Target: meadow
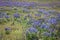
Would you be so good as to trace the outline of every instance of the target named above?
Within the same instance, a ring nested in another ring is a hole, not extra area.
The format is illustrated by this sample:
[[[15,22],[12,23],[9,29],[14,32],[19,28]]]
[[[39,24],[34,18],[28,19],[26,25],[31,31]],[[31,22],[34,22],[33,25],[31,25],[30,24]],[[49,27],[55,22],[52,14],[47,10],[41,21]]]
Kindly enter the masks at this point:
[[[0,40],[60,40],[60,9],[57,4],[58,4],[58,1],[56,5],[52,3],[51,5],[51,3],[47,4],[46,5],[46,1],[44,5],[44,3],[42,4],[43,3],[40,4],[37,2],[38,3],[34,2],[20,2],[22,3],[18,2],[13,3],[9,2],[8,5],[4,4],[4,3],[0,5]]]

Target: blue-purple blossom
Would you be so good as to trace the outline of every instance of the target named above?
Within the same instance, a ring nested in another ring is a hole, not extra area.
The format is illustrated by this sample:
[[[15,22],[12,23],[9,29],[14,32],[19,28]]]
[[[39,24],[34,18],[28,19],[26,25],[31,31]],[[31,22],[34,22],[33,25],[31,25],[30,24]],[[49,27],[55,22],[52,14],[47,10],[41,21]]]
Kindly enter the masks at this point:
[[[0,13],[0,18],[3,18],[6,14],[7,13],[1,12]]]
[[[39,9],[38,12],[40,12],[47,16],[50,16],[50,14],[47,10],[43,9]]]
[[[39,9],[38,12],[40,12],[48,16],[50,16],[51,13],[47,10],[45,9]],[[52,10],[51,12],[53,12]]]
[[[57,20],[60,20],[60,13],[58,13],[57,16]]]
[[[0,14],[0,18],[3,18],[2,14],[1,16]]]
[[[52,28],[51,28],[47,30],[51,33],[52,33],[56,30]]]
[[[11,28],[7,27],[5,28],[6,32],[7,30],[11,30]]]
[[[4,2],[0,2],[0,6],[23,6],[24,3],[22,2],[14,2],[10,1],[6,1]]]
[[[47,11],[42,12],[47,16],[50,16],[50,13]]]
[[[40,9],[37,11],[43,13],[45,10],[46,9]]]
[[[45,32],[43,32],[42,35],[45,36],[51,36],[51,33]]]
[[[42,15],[40,14],[36,14],[34,15],[40,17]]]
[[[50,25],[48,25],[44,23],[39,27],[45,29],[49,29],[50,27]]]
[[[60,17],[60,13],[58,13],[57,16]]]
[[[29,7],[30,5],[30,3],[26,2],[25,2],[23,6],[25,7]]]
[[[0,2],[0,6],[12,6],[13,4],[14,3],[10,1],[6,1],[4,2]]]
[[[41,25],[41,23],[38,19],[37,21],[34,21],[33,24],[34,27],[37,26]]]
[[[28,34],[29,32],[32,33],[37,33],[38,30],[36,29],[37,28],[31,27],[27,29]]]
[[[30,2],[30,6],[33,8],[37,6],[37,3],[33,2]]]
[[[47,4],[39,4],[39,6],[41,6],[52,7],[48,4],[50,3],[45,3]]]
[[[17,13],[16,13],[13,15],[15,18],[19,18],[21,16]]]
[[[49,18],[48,21],[48,23],[55,24],[57,23],[57,19],[55,18]]]
[[[16,6],[22,7],[23,6],[25,2],[12,2],[13,5]]]
[[[9,15],[5,15],[5,18],[10,18],[10,16]]]

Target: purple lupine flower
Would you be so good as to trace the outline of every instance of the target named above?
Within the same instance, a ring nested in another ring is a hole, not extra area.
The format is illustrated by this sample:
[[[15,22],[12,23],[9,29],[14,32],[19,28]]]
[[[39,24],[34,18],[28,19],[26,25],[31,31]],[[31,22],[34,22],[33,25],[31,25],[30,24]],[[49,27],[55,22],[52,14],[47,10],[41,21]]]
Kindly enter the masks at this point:
[[[8,1],[4,1],[6,2],[0,2],[0,6],[12,6],[13,5],[12,2]]]
[[[58,13],[57,16],[60,17],[60,13]]]
[[[35,2],[30,2],[30,6],[33,8],[35,8],[37,5],[37,3]]]
[[[57,19],[55,18],[49,18],[48,21],[48,23],[55,24],[57,23]]]
[[[41,25],[41,23],[38,19],[37,21],[34,21],[33,24],[34,27]]]
[[[25,4],[23,2],[19,2],[17,5],[20,7],[21,7]]]
[[[11,30],[11,28],[7,27],[5,28],[6,32],[7,30]]]
[[[42,12],[47,16],[50,16],[50,13],[47,11]]]
[[[38,12],[40,12],[44,14],[49,16],[50,15],[48,11],[44,9],[39,9]]]
[[[47,30],[51,33],[52,33],[56,30],[52,28],[51,28]]]
[[[44,23],[40,26],[40,28],[49,29],[50,27],[51,26]]]
[[[40,14],[36,14],[34,15],[40,17],[42,15]]]
[[[36,28],[32,27],[31,27],[29,29],[28,27],[27,34],[28,32],[33,33],[37,33],[38,30]]]
[[[30,5],[30,3],[26,2],[25,1],[24,7],[29,7]]]
[[[34,2],[30,2],[31,5],[34,5],[36,3]]]
[[[49,16],[50,16],[50,14],[47,10],[43,10],[43,8],[41,11],[44,15]]]
[[[25,2],[23,6],[23,7],[27,8],[31,7],[32,8],[37,7],[35,5],[37,4],[34,2]]]
[[[60,13],[58,13],[57,16],[57,20],[60,20]]]
[[[6,34],[10,34],[11,28],[7,27],[6,26],[5,31]]]
[[[38,21],[35,21],[34,24],[37,25],[41,22]]]
[[[21,7],[24,6],[25,2],[10,2],[9,4],[13,3],[12,4],[11,6],[17,6]]]
[[[5,15],[7,14],[4,12],[0,12],[0,14]]]
[[[0,13],[0,18],[3,18],[6,14],[7,13],[1,12]]]
[[[2,14],[1,16],[0,14],[0,18],[3,18]]]
[[[51,7],[49,3],[45,4],[39,4],[39,6],[42,6]]]
[[[22,6],[24,4],[21,2],[12,2],[14,6]]]
[[[5,18],[10,18],[10,16],[9,15],[5,15]]]
[[[24,2],[24,7],[32,7],[37,3],[34,2]]]
[[[37,11],[43,13],[45,10],[46,9],[40,9]]]
[[[27,6],[25,7],[33,5],[35,3],[33,2],[30,3],[26,2],[18,2],[6,1],[2,2],[4,1],[0,2],[0,6]]]
[[[16,13],[13,15],[15,18],[19,18],[21,16],[17,13]]]
[[[42,35],[45,36],[51,36],[51,33],[45,32],[43,32]]]

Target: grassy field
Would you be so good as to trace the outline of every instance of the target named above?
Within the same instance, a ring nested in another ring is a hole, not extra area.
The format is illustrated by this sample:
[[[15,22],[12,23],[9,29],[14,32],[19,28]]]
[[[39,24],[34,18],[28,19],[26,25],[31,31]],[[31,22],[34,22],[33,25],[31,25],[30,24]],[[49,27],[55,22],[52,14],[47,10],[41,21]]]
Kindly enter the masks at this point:
[[[23,14],[22,15],[20,19],[17,19],[20,20],[21,18],[22,21],[22,23],[18,22],[15,21],[14,20],[13,16],[13,15],[16,11],[16,10],[12,9],[15,7],[12,8],[13,7],[9,7],[3,6],[5,7],[0,7],[0,9],[3,8],[3,10],[0,10],[0,12],[6,12],[12,16],[9,17],[11,17],[9,22],[2,24],[0,24],[0,33],[2,33],[1,37],[2,36],[0,39],[1,40],[25,40],[26,36],[25,38],[25,30],[29,27],[27,26],[31,26],[32,25],[27,25],[27,21],[29,20],[28,18],[26,22],[26,20],[23,20],[24,16],[28,14],[27,13],[23,13],[22,10],[22,8],[20,7],[16,7],[17,8],[17,11],[19,14]],[[55,10],[59,12],[60,12],[60,8],[51,8],[53,7],[50,8],[46,6],[45,7],[41,6],[38,7],[34,9],[29,9],[31,10],[30,14],[32,14],[33,18],[34,16],[35,18],[34,13],[38,13],[36,11],[40,8],[45,8],[47,10]],[[4,31],[5,27],[7,27],[11,28],[11,31],[9,35],[6,35],[5,33],[5,29]],[[53,0],[51,0],[47,2],[43,1],[45,2],[41,2],[36,0],[29,0],[31,1],[27,0],[28,3],[28,1],[31,2],[33,1],[39,3],[37,2],[43,3],[47,3],[54,2],[56,0],[51,1]],[[13,21],[15,22],[14,23],[14,25],[12,25]],[[21,0],[20,0],[18,1],[23,1]],[[44,0],[40,0],[42,1]],[[37,17],[36,19],[38,19]],[[24,1],[25,1],[26,0],[24,0]],[[56,1],[56,2],[57,2],[58,1]]]

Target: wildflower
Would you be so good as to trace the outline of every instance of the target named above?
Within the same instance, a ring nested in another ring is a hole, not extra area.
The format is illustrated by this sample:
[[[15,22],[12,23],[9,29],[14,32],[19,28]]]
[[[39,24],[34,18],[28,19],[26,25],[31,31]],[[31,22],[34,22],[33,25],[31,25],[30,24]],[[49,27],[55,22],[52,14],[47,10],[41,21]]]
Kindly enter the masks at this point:
[[[45,32],[43,32],[42,35],[45,36],[51,36],[51,33]]]
[[[38,32],[38,30],[36,28],[32,27],[28,29],[26,33],[27,40],[38,40],[37,34],[34,34]],[[29,34],[29,32],[30,32],[30,33]]]
[[[31,4],[27,2],[27,4],[25,1],[24,6],[25,7],[29,7],[30,5]]]
[[[54,31],[53,27],[52,29],[51,27],[48,31],[51,33],[55,32]]]
[[[60,13],[56,15],[58,16],[59,17],[60,17]]]
[[[6,27],[5,30],[10,30],[10,28]]]
[[[15,18],[19,18],[21,16],[17,13],[16,13],[13,15]]]
[[[37,5],[38,4],[34,2],[30,2],[30,6],[31,8],[35,8]]]
[[[55,18],[49,18],[48,21],[48,23],[55,24],[57,23],[57,19]]]
[[[28,29],[27,32],[34,33],[36,33],[38,30],[36,28],[32,27]]]
[[[10,18],[10,16],[9,15],[5,15],[5,18]]]
[[[33,22],[33,26],[38,26],[42,24],[38,21],[40,20],[35,21]]]
[[[38,14],[36,14],[34,15],[40,17],[42,15]]]
[[[45,6],[50,7],[50,5],[48,4],[39,4],[39,6]]]
[[[5,33],[8,34],[10,34],[10,31],[11,29],[7,27],[5,29]]]
[[[3,18],[6,14],[7,13],[1,12],[0,13],[0,18]]]
[[[43,13],[45,10],[46,9],[40,9],[37,11]]]
[[[47,16],[50,16],[50,13],[47,11],[42,12]]]
[[[44,23],[39,27],[45,29],[49,29],[50,27],[50,26]]]

